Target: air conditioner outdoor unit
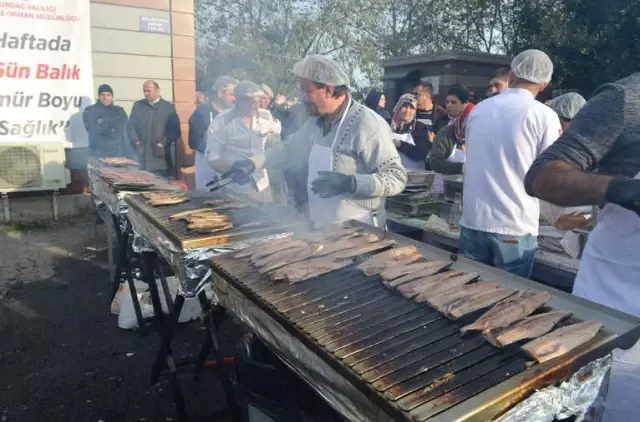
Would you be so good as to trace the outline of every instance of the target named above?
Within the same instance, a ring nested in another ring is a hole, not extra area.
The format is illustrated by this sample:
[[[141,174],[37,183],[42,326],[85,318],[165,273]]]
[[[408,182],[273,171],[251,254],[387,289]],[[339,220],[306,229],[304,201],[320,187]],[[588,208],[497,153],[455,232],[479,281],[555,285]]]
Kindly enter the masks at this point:
[[[64,144],[55,142],[21,143],[0,144],[0,193],[56,190],[66,187],[70,182],[70,173],[66,166],[66,160]]]

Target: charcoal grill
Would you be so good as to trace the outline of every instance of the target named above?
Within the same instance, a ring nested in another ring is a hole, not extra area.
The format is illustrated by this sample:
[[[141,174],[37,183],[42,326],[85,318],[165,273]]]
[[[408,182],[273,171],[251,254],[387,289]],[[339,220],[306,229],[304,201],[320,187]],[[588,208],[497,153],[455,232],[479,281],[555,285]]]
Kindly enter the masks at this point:
[[[257,329],[267,343],[294,369],[298,372],[325,397],[332,394],[318,386],[327,375],[314,379],[308,376],[310,361],[317,357],[335,374],[330,388],[347,384],[352,389],[341,396],[364,397],[387,418],[358,417],[357,420],[466,421],[488,421],[502,413],[536,389],[566,378],[581,366],[617,347],[629,347],[640,335],[639,320],[522,278],[461,258],[453,264],[456,269],[478,272],[484,280],[497,280],[506,287],[548,291],[553,295],[549,308],[571,311],[578,320],[601,320],[606,326],[594,340],[570,353],[543,364],[533,363],[517,346],[501,349],[491,346],[478,335],[461,336],[459,328],[477,317],[478,313],[460,321],[450,321],[425,304],[417,304],[384,287],[377,277],[364,277],[354,266],[293,285],[275,284],[256,272],[248,262],[225,256],[212,261],[214,272],[225,283],[216,283],[223,306],[227,306],[251,326],[264,328],[266,318],[275,324],[265,330]],[[447,259],[451,257],[443,251],[391,234],[401,244],[415,244],[428,259]],[[275,327],[283,331],[275,336]],[[369,232],[378,232],[369,226]]]
[[[168,217],[179,212],[203,208],[210,208],[216,210],[216,206],[204,205],[206,201],[224,199],[238,203],[242,202],[239,198],[222,194],[200,194],[191,192],[189,201],[178,205],[154,207],[141,195],[129,195],[125,200],[129,206],[155,227],[172,243],[182,250],[220,246],[233,242],[262,237],[278,233],[283,233],[299,227],[303,224],[280,206],[272,204],[262,206],[254,203],[247,203],[245,208],[237,209],[222,209],[215,211],[231,218],[234,227],[224,231],[207,234],[187,230],[187,223],[183,220],[173,220]]]

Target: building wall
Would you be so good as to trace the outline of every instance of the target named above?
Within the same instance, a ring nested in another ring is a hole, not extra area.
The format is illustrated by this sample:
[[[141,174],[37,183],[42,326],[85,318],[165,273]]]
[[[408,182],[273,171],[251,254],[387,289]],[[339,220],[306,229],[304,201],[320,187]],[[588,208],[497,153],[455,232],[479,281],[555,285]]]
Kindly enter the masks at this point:
[[[193,0],[91,0],[91,37],[94,85],[97,93],[97,88],[100,84],[107,83],[112,86],[116,104],[121,105],[129,113],[134,102],[142,98],[142,83],[148,79],[155,79],[159,84],[163,98],[175,104],[182,126],[182,138],[177,147],[177,159],[179,167],[193,165],[193,153],[188,147],[188,119],[195,107],[195,62]],[[141,17],[157,19],[168,22],[170,33],[142,32]]]

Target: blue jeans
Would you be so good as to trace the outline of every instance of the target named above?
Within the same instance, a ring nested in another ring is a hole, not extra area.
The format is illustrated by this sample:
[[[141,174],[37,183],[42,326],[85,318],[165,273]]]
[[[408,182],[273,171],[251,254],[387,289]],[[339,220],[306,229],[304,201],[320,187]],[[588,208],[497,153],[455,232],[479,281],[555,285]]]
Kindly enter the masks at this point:
[[[534,257],[538,244],[536,236],[529,235],[521,236],[510,236],[475,230],[462,227],[460,232],[459,249],[459,254],[485,264],[491,265],[517,275],[527,278],[530,276],[533,268]]]

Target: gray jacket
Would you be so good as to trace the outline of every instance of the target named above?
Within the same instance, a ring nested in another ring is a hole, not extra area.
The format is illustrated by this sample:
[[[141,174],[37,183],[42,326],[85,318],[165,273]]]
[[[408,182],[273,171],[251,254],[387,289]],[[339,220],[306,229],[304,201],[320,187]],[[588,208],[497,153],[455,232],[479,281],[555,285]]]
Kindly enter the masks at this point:
[[[397,195],[406,187],[407,175],[393,142],[389,125],[373,111],[354,101],[348,110],[338,136],[333,163],[333,171],[349,175],[355,175],[356,183],[356,192],[349,197],[353,203],[363,208],[374,211],[380,209],[385,197]],[[308,177],[308,161],[314,139],[319,139],[319,143],[324,146],[330,146],[336,134],[337,125],[333,126],[326,135],[323,135],[323,129],[317,118],[312,117],[307,120],[302,127],[287,140],[266,151],[266,167],[282,169],[304,177]],[[311,175],[312,179],[318,175]]]
[[[127,127],[127,135],[133,146],[137,149],[142,167],[146,170],[155,171],[172,170],[172,156],[170,152],[181,135],[180,123],[174,105],[163,99],[153,104],[144,99],[134,103]],[[156,143],[163,143],[164,151],[158,150]]]

